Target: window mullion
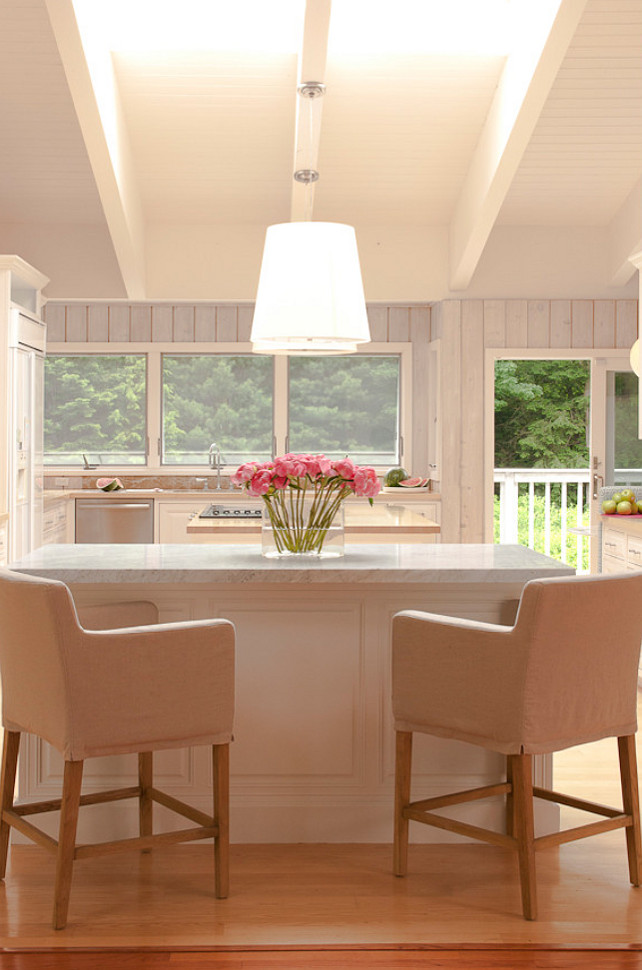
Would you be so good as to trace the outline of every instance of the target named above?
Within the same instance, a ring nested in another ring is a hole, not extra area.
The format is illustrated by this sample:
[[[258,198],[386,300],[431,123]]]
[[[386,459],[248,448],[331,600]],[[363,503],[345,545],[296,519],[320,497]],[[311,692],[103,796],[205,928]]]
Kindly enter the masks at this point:
[[[275,456],[285,454],[287,450],[288,420],[288,357],[276,355],[274,359],[274,444]]]
[[[162,356],[159,350],[149,350],[147,357],[147,428],[148,442],[147,467],[151,469],[157,469],[161,468],[162,409],[161,364]]]

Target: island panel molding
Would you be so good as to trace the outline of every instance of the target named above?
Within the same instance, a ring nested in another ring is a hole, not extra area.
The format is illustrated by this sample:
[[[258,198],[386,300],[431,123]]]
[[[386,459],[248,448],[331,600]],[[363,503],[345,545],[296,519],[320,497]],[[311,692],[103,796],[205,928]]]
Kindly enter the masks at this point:
[[[212,617],[230,618],[237,630],[237,714],[231,755],[232,785],[231,831],[234,842],[389,842],[391,838],[394,752],[390,692],[390,625],[393,614],[407,608],[496,622],[511,621],[524,583],[531,578],[572,575],[571,568],[524,547],[411,544],[359,545],[347,543],[345,559],[300,562],[262,559],[259,546],[147,545],[130,546],[54,545],[42,547],[11,568],[68,582],[79,606],[149,598],[158,605],[161,622]],[[471,788],[495,781],[503,765],[500,757],[475,746],[425,736],[416,742],[416,797],[429,797],[454,787]],[[194,748],[184,760],[158,761],[168,791],[207,812],[210,800],[211,768],[207,748]],[[24,748],[19,782],[21,797],[31,801],[54,797],[59,786],[60,761],[32,737]],[[118,838],[123,811],[133,834],[137,820],[137,805],[124,803],[118,816],[106,806],[81,816],[81,840]],[[123,760],[89,759],[85,771],[87,789],[133,784],[133,765]],[[466,805],[466,818],[474,824],[502,826],[502,800]],[[543,802],[538,824],[549,829],[558,823],[557,807]],[[424,826],[413,835],[417,840],[440,841],[454,836]],[[538,758],[537,779],[541,785],[550,780],[550,759]],[[169,828],[181,822],[158,809],[159,825]],[[56,817],[47,818],[54,835]]]

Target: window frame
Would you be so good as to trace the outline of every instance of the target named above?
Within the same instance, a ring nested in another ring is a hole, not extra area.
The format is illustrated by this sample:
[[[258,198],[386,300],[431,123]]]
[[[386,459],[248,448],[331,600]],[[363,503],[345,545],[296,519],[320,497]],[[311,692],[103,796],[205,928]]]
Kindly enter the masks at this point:
[[[124,474],[135,474],[148,468],[150,431],[148,402],[149,396],[150,364],[148,355],[145,350],[133,350],[131,344],[123,344],[117,345],[125,349],[117,351],[114,344],[92,345],[91,351],[87,349],[87,344],[64,344],[65,352],[50,351],[44,355],[48,358],[59,357],[106,357],[106,356],[143,358],[145,371],[145,392],[146,398],[144,410],[143,447],[145,459],[142,463],[124,464],[120,465],[114,464],[99,465],[95,467]],[[43,467],[44,471],[57,470],[59,474],[66,470],[74,469],[78,466],[69,463],[59,464],[44,461],[45,454],[43,440]],[[43,410],[45,403],[44,385],[43,387]],[[104,346],[110,350],[97,349]],[[79,349],[70,350],[72,346]],[[89,448],[86,454],[90,454]]]
[[[217,356],[252,353],[252,345],[248,342],[211,343],[195,342],[120,342],[116,343],[96,342],[89,347],[86,343],[70,342],[57,344],[48,349],[48,356],[145,356],[147,380],[146,425],[146,463],[133,466],[104,466],[110,473],[128,475],[154,474],[158,476],[203,475],[205,465],[169,465],[161,463],[162,431],[162,355],[198,355]],[[368,356],[398,356],[400,360],[399,428],[400,442],[400,463],[412,468],[412,406],[413,396],[412,375],[412,342],[366,343],[356,353]],[[286,453],[288,429],[288,357],[276,355],[273,359],[274,367],[273,437],[273,455]],[[77,466],[47,464],[47,471],[69,474]],[[224,466],[221,471],[226,475],[235,471],[235,466]],[[379,473],[386,472],[384,466],[374,466]]]

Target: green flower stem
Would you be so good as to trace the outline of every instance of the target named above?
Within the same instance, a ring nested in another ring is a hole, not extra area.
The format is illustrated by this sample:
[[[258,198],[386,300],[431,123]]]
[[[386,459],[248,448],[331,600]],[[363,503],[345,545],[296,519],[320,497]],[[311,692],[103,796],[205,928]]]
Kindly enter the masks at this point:
[[[273,530],[275,546],[278,552],[288,551],[292,553],[320,552],[326,537],[341,503],[349,495],[349,490],[343,487],[340,478],[328,479],[313,483],[313,490],[308,489],[309,482],[306,477],[301,485],[299,480],[293,481],[286,489],[276,490],[263,496]]]

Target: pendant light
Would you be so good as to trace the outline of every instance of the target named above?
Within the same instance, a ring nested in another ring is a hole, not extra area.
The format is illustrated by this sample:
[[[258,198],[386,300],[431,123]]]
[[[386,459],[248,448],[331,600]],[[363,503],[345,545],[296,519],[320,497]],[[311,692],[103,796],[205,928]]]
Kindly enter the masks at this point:
[[[370,342],[370,335],[354,227],[338,223],[311,221],[311,185],[320,178],[315,166],[318,134],[315,130],[312,105],[315,99],[324,96],[325,86],[316,82],[308,82],[297,87],[298,94],[309,102],[308,165],[294,172],[294,180],[306,186],[306,217],[304,221],[276,224],[267,229],[251,334],[252,348],[255,353],[286,355],[322,355],[355,353],[359,344]]]

